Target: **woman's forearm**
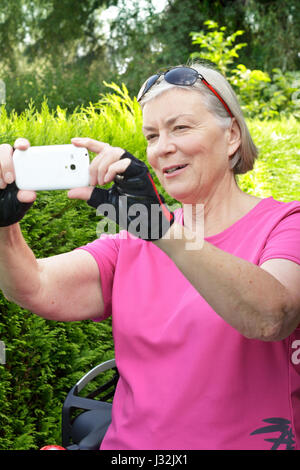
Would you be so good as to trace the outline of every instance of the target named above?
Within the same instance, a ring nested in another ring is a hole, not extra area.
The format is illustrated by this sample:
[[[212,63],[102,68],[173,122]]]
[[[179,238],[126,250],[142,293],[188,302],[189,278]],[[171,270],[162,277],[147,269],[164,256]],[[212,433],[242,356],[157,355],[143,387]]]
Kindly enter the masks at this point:
[[[273,276],[254,264],[223,251],[209,243],[204,241],[201,248],[197,250],[191,250],[185,249],[192,240],[183,233],[180,239],[174,238],[174,223],[167,238],[153,242],[169,256],[185,276],[214,310],[218,314],[228,323],[235,328],[246,337],[264,340],[278,340],[288,335],[295,327],[294,313],[290,306],[289,298],[286,288]]]
[[[12,301],[26,308],[38,292],[39,286],[39,269],[37,261],[33,253],[26,243],[20,229],[19,224],[15,224],[8,227],[0,228],[0,288],[7,299]]]

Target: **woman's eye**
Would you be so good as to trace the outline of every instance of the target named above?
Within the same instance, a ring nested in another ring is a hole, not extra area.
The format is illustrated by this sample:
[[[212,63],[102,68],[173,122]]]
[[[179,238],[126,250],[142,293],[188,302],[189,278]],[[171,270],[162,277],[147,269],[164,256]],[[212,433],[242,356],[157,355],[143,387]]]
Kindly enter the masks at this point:
[[[150,134],[146,136],[146,140],[149,141],[154,139],[157,135],[155,134]]]
[[[178,130],[182,130],[187,129],[188,126],[184,125],[178,125],[173,129]]]

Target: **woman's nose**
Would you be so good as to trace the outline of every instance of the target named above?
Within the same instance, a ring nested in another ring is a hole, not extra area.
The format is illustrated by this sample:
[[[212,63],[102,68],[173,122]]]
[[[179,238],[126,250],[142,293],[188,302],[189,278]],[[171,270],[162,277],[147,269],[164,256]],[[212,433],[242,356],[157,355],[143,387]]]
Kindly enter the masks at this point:
[[[157,143],[156,152],[157,156],[165,156],[174,153],[176,150],[176,146],[172,139],[171,140],[170,136],[161,134],[158,139]]]

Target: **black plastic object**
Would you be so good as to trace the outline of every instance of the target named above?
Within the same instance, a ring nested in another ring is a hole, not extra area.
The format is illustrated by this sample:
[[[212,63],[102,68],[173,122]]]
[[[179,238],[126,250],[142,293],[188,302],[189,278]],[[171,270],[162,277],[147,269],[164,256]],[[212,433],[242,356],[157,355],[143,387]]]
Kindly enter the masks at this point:
[[[108,401],[113,397],[119,376],[114,359],[112,359],[97,366],[87,373],[69,392],[65,400],[62,411],[62,446],[69,450],[98,450],[111,421],[111,416],[112,404]],[[83,397],[78,395],[93,379],[109,369],[113,370],[113,376],[102,385],[97,388]]]

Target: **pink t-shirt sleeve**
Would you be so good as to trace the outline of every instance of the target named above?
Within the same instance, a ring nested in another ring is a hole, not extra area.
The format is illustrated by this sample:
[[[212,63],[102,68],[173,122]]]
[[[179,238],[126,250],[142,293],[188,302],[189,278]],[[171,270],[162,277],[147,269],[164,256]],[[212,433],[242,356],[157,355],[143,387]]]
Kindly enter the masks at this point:
[[[270,233],[260,257],[259,265],[262,265],[266,261],[270,259],[281,258],[289,260],[294,262],[300,264],[300,205],[284,216],[276,225]]]
[[[115,268],[117,261],[119,249],[118,240],[117,236],[102,235],[100,238],[79,248],[89,252],[94,258],[98,264],[101,282],[101,286],[104,305],[104,309],[103,314],[99,317],[94,319],[94,321],[101,321],[109,317],[112,312],[112,293]]]

